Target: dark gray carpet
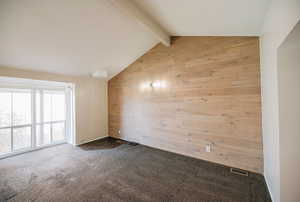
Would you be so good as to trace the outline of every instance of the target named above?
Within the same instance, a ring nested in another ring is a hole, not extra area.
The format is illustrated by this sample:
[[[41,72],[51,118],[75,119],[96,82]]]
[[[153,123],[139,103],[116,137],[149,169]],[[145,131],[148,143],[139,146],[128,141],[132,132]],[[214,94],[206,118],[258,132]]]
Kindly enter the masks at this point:
[[[99,201],[107,202],[130,201],[179,201],[185,202],[189,201],[210,202],[261,202],[270,201],[266,189],[263,176],[250,173],[249,177],[235,175],[230,173],[227,167],[155,149],[140,145],[135,146],[109,138],[104,141],[96,141],[77,148],[67,144],[32,152],[9,158],[0,160],[0,201],[18,201],[22,202],[33,201],[68,201],[72,202]]]

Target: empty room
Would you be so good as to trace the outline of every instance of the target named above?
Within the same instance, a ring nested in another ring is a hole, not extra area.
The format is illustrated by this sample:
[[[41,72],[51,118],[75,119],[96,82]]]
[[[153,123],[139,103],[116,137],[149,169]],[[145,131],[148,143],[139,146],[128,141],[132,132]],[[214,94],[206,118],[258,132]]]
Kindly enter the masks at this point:
[[[300,202],[300,172],[300,105],[300,0],[88,0],[0,0],[0,202],[231,202]]]

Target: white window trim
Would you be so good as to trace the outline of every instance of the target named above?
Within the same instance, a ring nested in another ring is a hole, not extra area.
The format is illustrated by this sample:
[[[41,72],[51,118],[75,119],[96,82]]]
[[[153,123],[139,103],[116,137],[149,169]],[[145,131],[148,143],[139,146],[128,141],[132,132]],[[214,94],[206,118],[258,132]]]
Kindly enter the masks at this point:
[[[12,128],[19,128],[28,126],[32,128],[32,133],[31,131],[32,139],[32,146],[29,148],[13,151],[11,153],[0,155],[0,159],[19,154],[36,150],[43,148],[49,147],[64,143],[68,143],[74,145],[76,144],[76,139],[75,106],[75,84],[71,83],[59,82],[53,81],[37,80],[20,78],[6,77],[0,77],[0,88],[3,89],[7,88],[11,93],[12,89],[18,91],[22,91],[22,89],[26,89],[31,90],[32,100],[32,113],[31,111],[32,117],[31,124],[20,125],[16,126],[1,127],[1,129],[10,128],[12,132]],[[65,89],[66,95],[66,102],[68,103],[66,109],[66,120],[58,121],[52,121],[40,123],[36,123],[35,116],[36,118],[35,111],[35,97],[36,93],[33,92],[37,90],[45,90],[43,91],[52,90],[50,91],[56,90],[60,91]],[[33,125],[44,124],[62,123],[63,121],[65,124],[66,139],[63,141],[51,142],[53,143],[49,145],[37,146],[36,143],[35,127],[32,127]]]

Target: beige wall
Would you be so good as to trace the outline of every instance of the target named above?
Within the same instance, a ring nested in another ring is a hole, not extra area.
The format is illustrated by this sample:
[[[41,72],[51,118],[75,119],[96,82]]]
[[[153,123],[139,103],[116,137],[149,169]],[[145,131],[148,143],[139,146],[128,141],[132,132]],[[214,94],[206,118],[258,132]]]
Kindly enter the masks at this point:
[[[0,76],[24,78],[53,81],[67,82],[71,82],[75,84],[75,88],[76,116],[76,144],[79,144],[93,140],[98,138],[107,136],[108,132],[107,131],[107,82],[103,80],[95,79],[88,77],[76,77],[40,72],[30,71],[11,68],[4,67],[0,67]]]
[[[279,131],[278,84],[278,71],[277,73],[278,59],[277,55],[278,48],[285,38],[297,23],[300,18],[300,0],[272,0],[269,11],[266,16],[261,38],[260,39],[261,79],[262,93],[262,120],[264,155],[264,175],[274,202],[280,202],[280,176]]]
[[[300,83],[300,21],[278,50],[278,71],[279,103],[279,128],[280,136],[279,134],[280,158],[280,167],[281,201],[296,202],[300,202],[300,194],[299,190],[300,184],[300,174],[299,170],[300,166],[300,149],[299,145],[300,141],[300,89],[299,91]]]
[[[259,52],[259,42],[258,37],[175,37],[170,48],[159,44],[119,74],[110,80],[108,85],[109,103],[109,135],[115,137],[186,155],[259,173],[263,172],[261,124],[261,110]],[[151,87],[150,82],[162,81],[162,87]],[[209,143],[212,147],[210,152],[205,152],[205,147]]]

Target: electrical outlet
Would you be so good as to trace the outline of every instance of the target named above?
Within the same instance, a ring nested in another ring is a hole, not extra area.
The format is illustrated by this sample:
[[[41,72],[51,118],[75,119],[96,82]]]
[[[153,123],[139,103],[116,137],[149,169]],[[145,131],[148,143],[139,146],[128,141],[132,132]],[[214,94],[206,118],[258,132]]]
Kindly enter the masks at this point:
[[[119,129],[118,134],[121,134],[121,131]]]
[[[211,144],[207,144],[205,147],[205,152],[211,152]]]

